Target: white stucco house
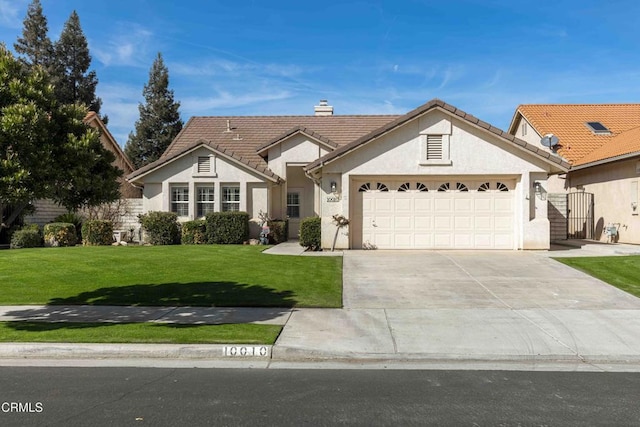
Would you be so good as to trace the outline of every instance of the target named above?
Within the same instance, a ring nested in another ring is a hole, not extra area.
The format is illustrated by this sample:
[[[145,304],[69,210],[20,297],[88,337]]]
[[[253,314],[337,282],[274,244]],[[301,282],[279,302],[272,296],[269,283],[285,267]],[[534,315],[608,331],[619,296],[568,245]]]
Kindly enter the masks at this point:
[[[569,164],[559,156],[498,129],[440,100],[435,99],[401,116],[376,115],[358,116],[333,115],[333,108],[322,100],[310,116],[192,117],[159,160],[127,175],[128,181],[143,188],[143,211],[175,211],[182,220],[196,219],[212,211],[246,210],[253,219],[252,233],[258,234],[258,216],[261,210],[273,218],[289,218],[289,236],[296,238],[301,218],[313,216],[322,217],[322,247],[331,247],[336,229],[332,216],[339,213],[351,221],[338,235],[336,248],[423,249],[547,249],[550,244],[546,200],[541,192],[550,176],[567,172]]]

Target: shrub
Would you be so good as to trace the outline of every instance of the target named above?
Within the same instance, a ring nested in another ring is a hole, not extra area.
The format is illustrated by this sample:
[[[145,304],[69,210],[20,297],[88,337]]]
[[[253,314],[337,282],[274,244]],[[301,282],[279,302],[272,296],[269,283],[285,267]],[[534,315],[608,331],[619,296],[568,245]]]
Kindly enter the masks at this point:
[[[206,219],[206,231],[207,243],[212,244],[241,244],[249,239],[249,214],[245,212],[215,212],[207,214]]]
[[[67,212],[67,213],[59,215],[52,221],[55,223],[70,223],[74,225],[76,233],[77,238],[78,242],[82,240],[82,224],[85,218],[75,213],[71,212]]]
[[[194,221],[189,221],[182,224],[181,241],[182,244],[207,244],[206,231],[206,224],[205,220],[192,220]]]
[[[177,221],[177,217],[176,213],[153,211],[146,214],[139,215],[139,220],[143,228],[147,233],[150,243],[154,245],[167,245],[178,244],[180,241],[180,230]]]
[[[288,220],[271,220],[266,223],[270,229],[270,243],[274,244],[278,244],[284,242],[288,240]]]
[[[12,249],[30,248],[39,247],[43,247],[43,238],[39,228],[37,225],[33,224],[34,225],[27,225],[13,233],[11,238],[10,247]]]
[[[82,228],[83,245],[93,246],[96,245],[111,245],[113,242],[113,222],[106,220],[88,220],[83,223]]]
[[[307,249],[316,251],[321,249],[321,218],[317,217],[308,217],[310,218],[305,218],[301,221],[299,237],[299,241],[300,245],[306,247]]]
[[[75,246],[77,243],[77,237],[74,224],[70,223],[57,223],[55,222],[44,225],[44,246],[51,247]]]

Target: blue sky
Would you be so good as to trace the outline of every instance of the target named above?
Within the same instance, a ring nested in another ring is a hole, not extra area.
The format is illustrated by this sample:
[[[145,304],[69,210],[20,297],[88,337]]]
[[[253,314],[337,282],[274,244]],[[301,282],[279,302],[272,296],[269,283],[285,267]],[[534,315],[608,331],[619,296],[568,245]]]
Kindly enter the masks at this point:
[[[56,40],[71,11],[77,10],[93,56],[92,67],[99,78],[98,94],[103,100],[102,112],[110,116],[109,129],[123,146],[138,117],[138,108],[151,65],[158,51],[163,54],[184,121],[194,115],[288,115],[311,114],[319,99],[328,99],[337,114],[401,114],[437,97],[505,130],[517,105],[524,103],[603,103],[640,102],[640,2],[633,0],[557,0],[553,1],[451,0],[291,1],[119,0],[41,0],[52,40]],[[21,31],[29,0],[0,0],[0,40],[12,48]]]

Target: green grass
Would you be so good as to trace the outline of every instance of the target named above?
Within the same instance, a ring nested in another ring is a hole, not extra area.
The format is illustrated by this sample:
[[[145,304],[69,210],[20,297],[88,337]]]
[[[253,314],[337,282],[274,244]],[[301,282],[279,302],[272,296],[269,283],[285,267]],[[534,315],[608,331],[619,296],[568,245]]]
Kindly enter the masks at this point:
[[[590,257],[568,258],[554,258],[558,261],[589,274],[635,296],[640,298],[640,256],[617,256],[615,257]]]
[[[282,327],[271,325],[239,324],[231,325],[184,325],[149,323],[112,324],[108,323],[65,323],[21,322],[0,322],[0,342],[46,342],[69,343],[157,343],[180,344],[231,344],[240,343],[244,344],[273,345]]]
[[[261,253],[263,246],[199,245],[195,246],[154,246],[43,248],[0,251],[0,305],[38,304],[71,305],[195,306],[340,307],[342,303],[341,257],[275,256]]]

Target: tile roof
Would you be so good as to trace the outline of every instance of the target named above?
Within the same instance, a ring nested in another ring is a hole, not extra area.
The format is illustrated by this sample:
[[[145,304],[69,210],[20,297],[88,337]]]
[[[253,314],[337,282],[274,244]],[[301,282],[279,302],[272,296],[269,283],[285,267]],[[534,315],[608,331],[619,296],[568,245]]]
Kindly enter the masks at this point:
[[[260,171],[268,170],[266,160],[257,152],[266,146],[276,143],[285,137],[299,131],[303,131],[331,146],[338,146],[346,144],[393,120],[399,116],[387,115],[335,115],[331,116],[200,116],[192,117],[164,153],[157,161],[134,172],[127,178],[132,179],[159,166],[164,163],[175,158],[192,149],[203,142],[216,150],[231,153],[232,157]]]
[[[560,139],[558,153],[565,158],[574,166],[594,162],[637,151],[640,152],[640,140],[638,132],[631,130],[640,127],[640,104],[539,104],[535,105],[519,105],[510,130],[514,131],[519,113],[543,136],[550,133],[555,134]],[[592,121],[602,122],[612,133],[607,135],[595,134],[584,124]]]
[[[434,108],[439,108],[457,117],[496,135],[505,140],[513,144],[521,147],[531,152],[536,155],[560,166],[566,169],[570,165],[560,157],[549,152],[541,147],[535,146],[517,138],[512,135],[481,120],[476,117],[438,99],[433,99],[425,104],[394,120],[346,145],[344,145],[306,166],[305,169],[310,170],[317,168],[327,162],[331,161],[388,132],[421,115]]]

